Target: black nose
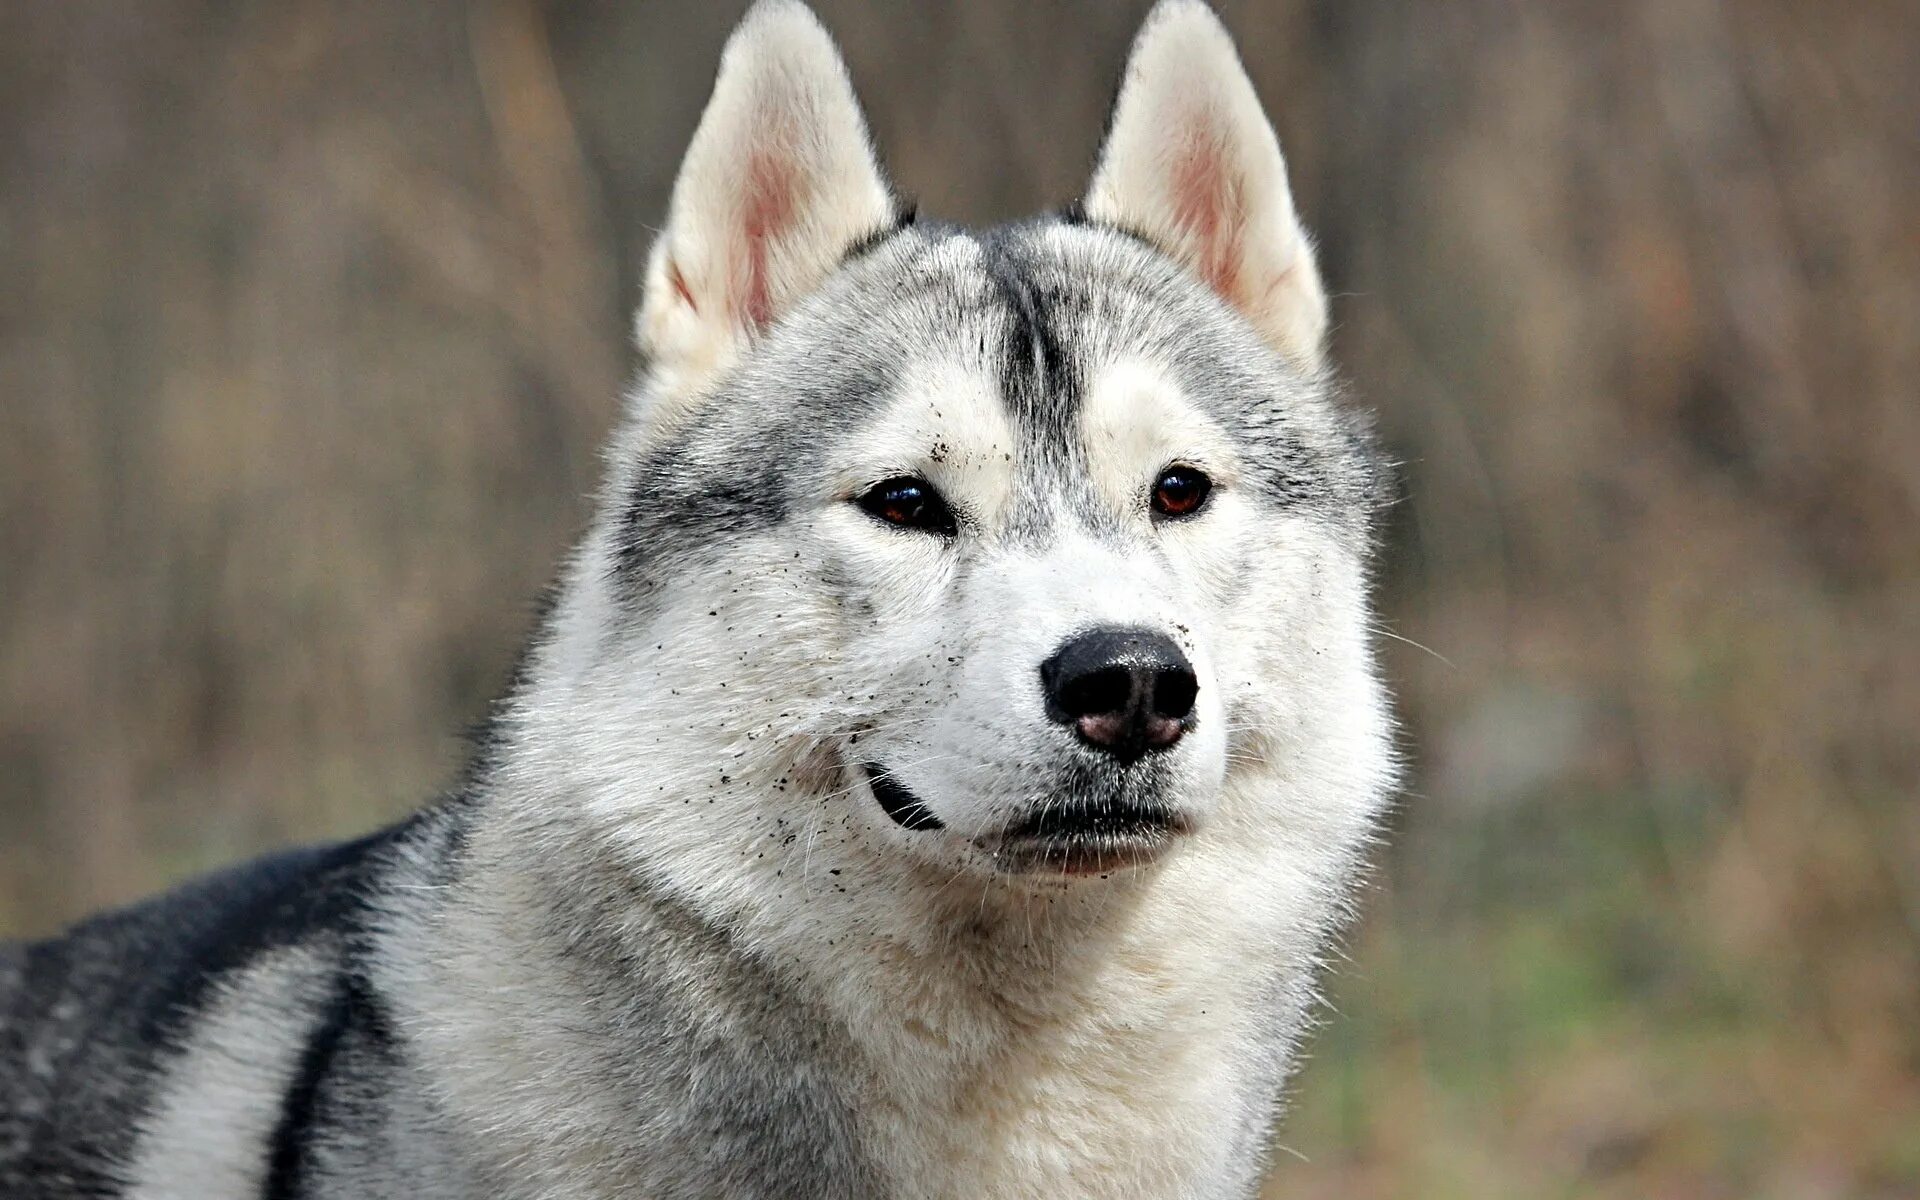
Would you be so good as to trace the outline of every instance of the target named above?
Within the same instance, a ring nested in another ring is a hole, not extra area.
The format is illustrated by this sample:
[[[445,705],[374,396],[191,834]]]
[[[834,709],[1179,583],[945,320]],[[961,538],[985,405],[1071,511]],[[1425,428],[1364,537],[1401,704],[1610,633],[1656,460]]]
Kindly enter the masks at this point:
[[[1199,684],[1187,658],[1170,638],[1146,629],[1098,628],[1069,639],[1039,667],[1050,718],[1072,727],[1085,742],[1128,763],[1150,751],[1170,747],[1184,734]]]

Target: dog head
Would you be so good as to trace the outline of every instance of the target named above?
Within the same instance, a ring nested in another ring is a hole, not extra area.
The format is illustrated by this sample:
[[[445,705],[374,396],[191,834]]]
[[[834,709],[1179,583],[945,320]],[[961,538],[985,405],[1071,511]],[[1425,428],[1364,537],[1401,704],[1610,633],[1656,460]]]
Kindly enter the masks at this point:
[[[1185,840],[1271,818],[1276,787],[1353,788],[1355,808],[1371,805],[1384,769],[1384,716],[1367,646],[1365,565],[1377,474],[1365,427],[1332,397],[1321,355],[1327,308],[1308,237],[1296,218],[1277,141],[1222,25],[1199,0],[1162,2],[1139,33],[1093,181],[1076,212],[978,233],[905,218],[878,168],[845,70],[827,35],[803,5],[775,0],[755,7],[729,45],[648,266],[638,333],[647,364],[594,533],[547,649],[551,671],[576,689],[569,711],[594,713],[576,751],[634,804],[656,793],[688,804],[748,786],[786,808],[754,815],[773,838],[850,839],[929,862],[1028,878],[1110,873],[1157,860]]]

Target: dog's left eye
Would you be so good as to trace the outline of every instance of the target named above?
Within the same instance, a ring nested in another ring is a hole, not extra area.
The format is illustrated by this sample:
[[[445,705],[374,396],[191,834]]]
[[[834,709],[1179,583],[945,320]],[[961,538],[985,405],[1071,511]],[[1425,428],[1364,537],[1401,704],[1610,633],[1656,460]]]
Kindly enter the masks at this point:
[[[1165,469],[1159,477],[1152,492],[1151,502],[1155,513],[1170,517],[1185,517],[1197,512],[1205,503],[1211,491],[1212,482],[1206,474],[1195,467],[1176,464]]]
[[[881,481],[855,497],[854,501],[861,509],[877,519],[896,526],[924,531],[952,537],[957,531],[955,519],[948,505],[930,483],[916,477],[900,476]]]

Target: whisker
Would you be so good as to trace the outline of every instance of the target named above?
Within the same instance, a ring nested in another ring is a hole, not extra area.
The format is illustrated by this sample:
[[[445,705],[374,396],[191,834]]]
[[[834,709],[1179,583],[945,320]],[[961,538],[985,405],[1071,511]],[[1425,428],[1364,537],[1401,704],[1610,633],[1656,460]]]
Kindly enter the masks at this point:
[[[1381,636],[1403,643],[1428,654],[1451,669],[1458,669],[1455,664],[1437,651],[1415,640],[1395,632],[1382,625],[1372,625],[1371,631]]]

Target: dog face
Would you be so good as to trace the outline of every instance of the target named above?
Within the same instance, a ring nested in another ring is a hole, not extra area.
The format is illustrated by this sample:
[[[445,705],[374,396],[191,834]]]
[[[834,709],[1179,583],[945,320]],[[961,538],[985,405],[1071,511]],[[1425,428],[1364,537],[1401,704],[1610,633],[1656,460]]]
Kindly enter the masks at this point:
[[[761,4],[731,42],[652,259],[638,332],[650,360],[633,427],[618,452],[596,559],[609,563],[603,594],[623,640],[591,651],[595,695],[616,694],[603,744],[668,728],[738,766],[722,782],[751,781],[793,801],[792,825],[809,837],[859,838],[943,866],[1020,876],[1105,875],[1147,862],[1216,824],[1259,819],[1233,796],[1235,779],[1320,772],[1382,727],[1365,635],[1365,563],[1377,472],[1364,428],[1329,397],[1320,359],[1326,307],[1308,242],[1294,215],[1278,146],[1223,30],[1203,4],[1173,0],[1143,28],[1083,212],[976,234],[899,218],[876,168],[843,68],[820,26],[799,4]]]

